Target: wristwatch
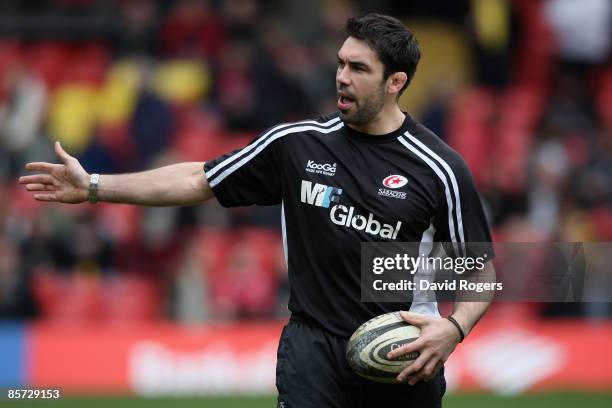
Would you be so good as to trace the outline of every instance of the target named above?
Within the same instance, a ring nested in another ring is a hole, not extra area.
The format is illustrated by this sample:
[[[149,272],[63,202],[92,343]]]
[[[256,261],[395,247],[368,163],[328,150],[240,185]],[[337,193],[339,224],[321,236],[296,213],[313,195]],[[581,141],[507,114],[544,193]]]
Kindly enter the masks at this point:
[[[88,199],[91,204],[96,204],[98,201],[98,184],[100,176],[99,174],[93,173],[90,176],[89,192]]]

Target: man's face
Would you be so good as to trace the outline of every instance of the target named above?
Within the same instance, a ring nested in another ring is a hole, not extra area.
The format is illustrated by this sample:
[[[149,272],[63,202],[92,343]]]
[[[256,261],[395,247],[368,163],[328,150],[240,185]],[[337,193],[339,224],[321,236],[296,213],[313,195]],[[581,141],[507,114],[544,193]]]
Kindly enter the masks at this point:
[[[366,42],[348,36],[338,53],[338,67],[336,75],[336,82],[338,97],[337,106],[344,121],[349,124],[362,125],[371,122],[378,114],[384,106],[386,93],[386,85],[383,77],[384,67],[374,50]]]

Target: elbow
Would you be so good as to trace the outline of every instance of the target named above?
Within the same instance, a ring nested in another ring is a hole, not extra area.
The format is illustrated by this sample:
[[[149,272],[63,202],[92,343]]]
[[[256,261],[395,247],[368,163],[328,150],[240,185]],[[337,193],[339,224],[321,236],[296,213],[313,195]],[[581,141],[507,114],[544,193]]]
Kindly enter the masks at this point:
[[[205,174],[203,170],[203,164],[199,170],[191,174],[189,178],[189,187],[191,200],[188,200],[192,203],[204,202],[209,200],[214,197],[214,193],[209,185]]]

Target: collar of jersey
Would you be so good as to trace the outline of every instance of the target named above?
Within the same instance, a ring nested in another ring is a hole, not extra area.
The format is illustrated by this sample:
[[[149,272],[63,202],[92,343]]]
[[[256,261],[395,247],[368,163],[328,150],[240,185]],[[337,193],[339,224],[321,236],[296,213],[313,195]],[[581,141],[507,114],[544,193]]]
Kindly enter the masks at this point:
[[[400,136],[402,135],[411,128],[411,125],[414,121],[408,113],[404,112],[406,116],[404,121],[400,127],[396,130],[390,133],[381,135],[373,135],[357,131],[346,124],[343,128],[347,136],[352,139],[360,142],[367,143],[377,144],[382,143],[386,143],[394,141]]]

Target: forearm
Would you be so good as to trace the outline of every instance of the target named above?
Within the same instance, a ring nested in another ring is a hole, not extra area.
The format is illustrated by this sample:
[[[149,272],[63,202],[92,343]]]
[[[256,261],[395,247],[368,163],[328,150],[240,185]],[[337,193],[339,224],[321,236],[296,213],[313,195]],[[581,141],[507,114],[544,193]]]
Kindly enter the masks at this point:
[[[203,162],[190,162],[175,164],[151,170],[136,173],[113,175],[101,175],[98,186],[98,201],[134,204],[148,206],[167,206],[192,204],[205,201],[214,196],[208,184],[203,169]]]
[[[470,333],[489,307],[490,302],[456,302],[453,309],[452,315],[461,327],[466,337]]]
[[[491,303],[493,296],[493,292],[484,291],[477,296],[473,293],[458,293],[458,299],[455,303],[452,315],[462,328],[466,337],[472,331],[474,327],[486,312]],[[494,283],[496,280],[495,271],[492,262],[487,262],[482,271],[475,271],[465,277],[468,280],[476,282],[485,282]],[[463,296],[466,300],[461,300]]]

